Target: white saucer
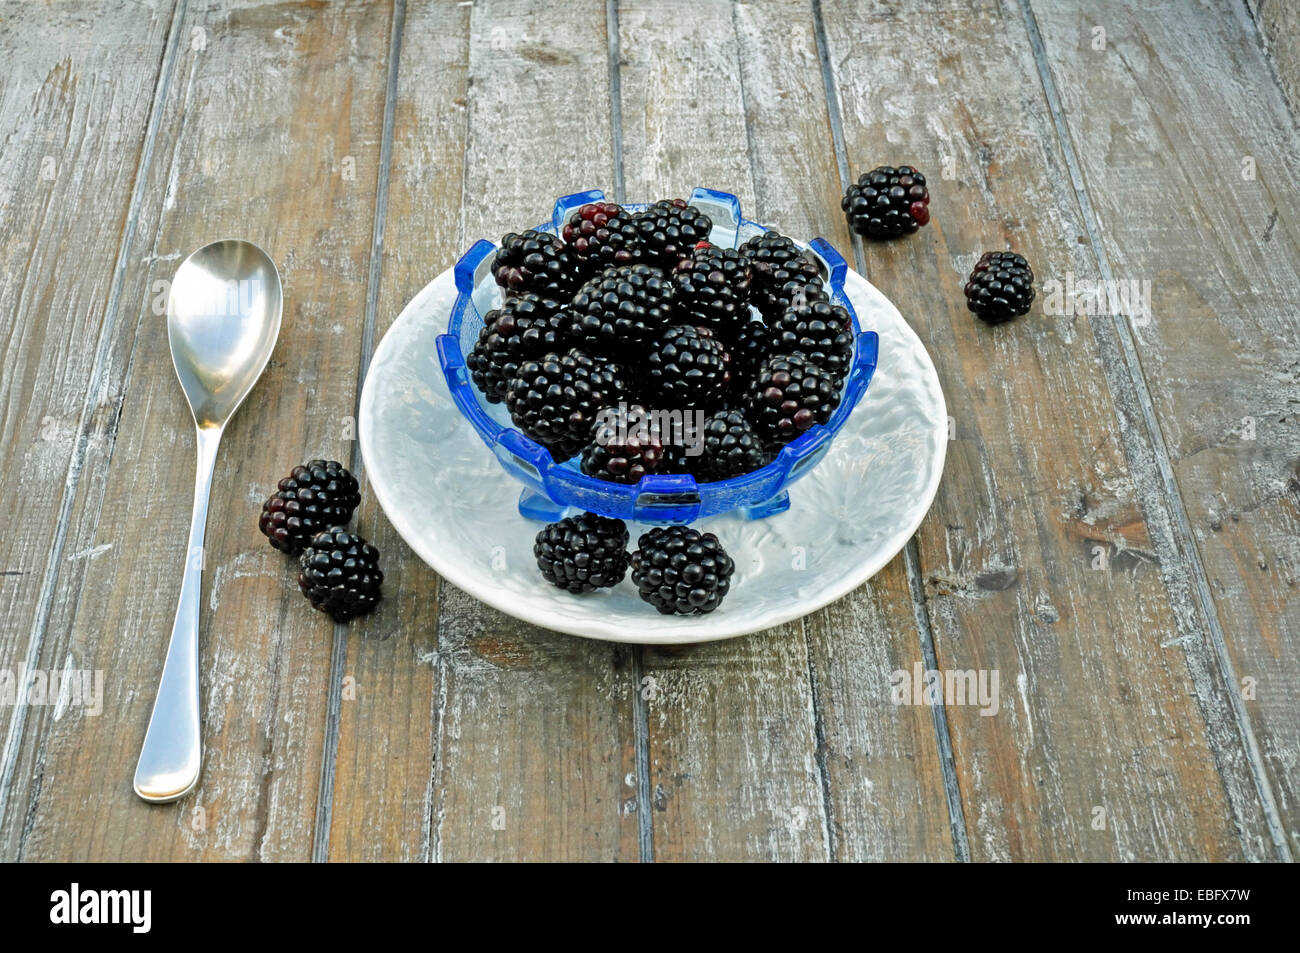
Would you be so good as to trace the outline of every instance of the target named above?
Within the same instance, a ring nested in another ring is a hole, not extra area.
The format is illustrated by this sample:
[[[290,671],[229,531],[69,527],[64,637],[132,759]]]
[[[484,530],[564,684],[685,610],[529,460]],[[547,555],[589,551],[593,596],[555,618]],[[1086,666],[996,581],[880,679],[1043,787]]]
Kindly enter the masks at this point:
[[[714,613],[693,617],[662,616],[639,598],[629,576],[616,588],[575,597],[546,583],[537,570],[531,547],[541,525],[521,517],[515,507],[522,486],[509,476],[453,404],[438,364],[435,340],[446,328],[456,294],[450,269],[426,286],[407,306],[377,348],[363,388],[358,432],[366,472],[384,512],[411,548],[445,579],[483,602],[532,624],[585,637],[627,643],[691,643],[735,637],[801,617],[856,589],[887,564],[913,534],[933,501],[941,477],[948,438],[947,410],[934,365],[921,342],[886,296],[852,270],[844,281],[862,330],[876,330],[880,338],[878,368],[867,392],[819,466],[790,487],[790,510],[756,522],[732,514],[692,524],[717,535],[737,564],[729,595]],[[644,527],[631,523],[632,549]]]

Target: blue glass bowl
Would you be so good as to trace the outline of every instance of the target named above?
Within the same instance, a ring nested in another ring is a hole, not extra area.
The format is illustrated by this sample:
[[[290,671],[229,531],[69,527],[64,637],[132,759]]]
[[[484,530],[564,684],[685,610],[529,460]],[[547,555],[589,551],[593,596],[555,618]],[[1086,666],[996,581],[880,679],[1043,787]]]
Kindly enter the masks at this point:
[[[560,520],[569,507],[642,523],[683,523],[736,510],[751,518],[761,518],[790,508],[788,487],[818,463],[866,391],[876,366],[879,340],[875,332],[859,332],[856,314],[844,289],[847,261],[820,237],[807,246],[822,266],[833,301],[850,311],[856,346],[840,404],[827,425],[815,425],[780,451],[773,462],[756,471],[724,481],[698,484],[691,475],[649,475],[633,486],[600,481],[579,471],[576,459],[556,465],[549,451],[512,426],[503,405],[488,403],[471,382],[465,360],[484,324],[483,315],[500,304],[501,292],[489,271],[496,244],[478,240],[455,265],[454,274],[458,294],[446,332],[437,338],[438,359],[456,405],[506,470],[524,485],[518,508],[525,517],[546,521]],[[696,188],[689,202],[709,215],[713,223],[710,240],[721,247],[735,247],[767,229],[742,217],[738,198],[728,193]],[[551,222],[537,229],[558,235],[572,210],[588,203],[606,200],[603,192],[596,190],[561,197],[556,203]],[[623,203],[626,208],[637,211],[647,206]]]

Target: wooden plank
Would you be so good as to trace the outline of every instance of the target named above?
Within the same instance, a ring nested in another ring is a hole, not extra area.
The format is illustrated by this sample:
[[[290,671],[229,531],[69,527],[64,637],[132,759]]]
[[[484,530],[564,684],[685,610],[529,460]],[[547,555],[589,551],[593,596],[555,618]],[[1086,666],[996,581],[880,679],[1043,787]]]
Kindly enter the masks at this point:
[[[867,273],[898,305],[921,335],[938,366],[956,431],[936,505],[917,537],[939,667],[999,674],[999,714],[984,718],[976,706],[947,705],[972,859],[1090,860],[1258,858],[1265,827],[1245,760],[1220,730],[1229,706],[1185,642],[1186,612],[1164,586],[1178,552],[1140,486],[1148,475],[1131,469],[1098,344],[1086,324],[1035,309],[1030,317],[1000,328],[984,327],[965,310],[961,288],[976,257],[984,250],[1013,247],[1031,259],[1039,276],[1097,277],[1018,7],[1010,4],[941,2],[907,15],[907,57],[879,57],[878,51],[896,46],[901,23],[895,12],[829,2],[822,6],[851,173],[877,165],[914,162],[930,174],[934,220],[912,239],[865,248]],[[1102,553],[1106,572],[1091,568]]]
[[[353,623],[346,638],[345,685],[340,687],[338,746],[332,789],[329,859],[344,861],[426,860],[430,855],[434,800],[430,782],[438,736],[438,649],[439,577],[411,552],[382,513],[363,476],[363,502],[356,519],[383,553],[386,611]],[[386,209],[374,340],[378,342],[409,300],[434,276],[453,262],[461,250],[460,208],[464,175],[470,5],[446,3],[407,6],[401,31]]]
[[[624,650],[524,625],[480,603],[444,582],[440,591],[436,669],[439,676],[431,855],[442,860],[636,860],[638,853],[633,713],[634,683]],[[609,107],[609,79],[604,4],[594,0],[562,4],[522,5],[501,0],[476,0],[471,13],[464,197],[458,248],[546,220],[557,196],[597,186],[610,190],[614,174]],[[450,254],[420,271],[423,280],[452,263]],[[540,527],[520,519],[519,532],[533,534]],[[450,208],[424,213],[453,215]]]
[[[876,600],[877,587],[867,587],[836,609],[744,639],[677,652],[646,650],[644,670],[656,688],[648,706],[657,860],[816,859],[874,856],[952,856],[928,713],[859,704],[851,686],[869,655],[853,649],[859,633],[907,658],[918,653],[906,587],[884,583],[878,591],[902,595],[893,605],[895,629],[852,608]],[[838,183],[810,10],[803,4],[635,3],[620,3],[625,171],[629,198],[651,200],[701,185],[736,192],[747,212],[797,235],[825,235],[845,247],[843,223],[834,212]],[[876,759],[865,739],[882,751],[916,747],[900,760]],[[901,578],[897,564],[884,575],[896,584]],[[917,841],[901,846],[905,824]]]
[[[120,254],[134,221],[132,201],[173,12],[172,0],[158,0],[125,10],[110,2],[72,6],[7,5],[0,17],[0,46],[7,50],[0,84],[0,335],[0,483],[0,517],[6,529],[0,536],[0,668],[13,674],[37,665],[55,576],[99,554],[65,549],[68,509],[83,467],[97,467],[116,422],[118,394],[111,385],[123,372],[126,353],[117,330]],[[0,858],[16,857],[36,745],[23,745],[40,719],[36,709],[6,704],[0,715]]]
[[[62,583],[45,648],[46,665],[68,658],[105,673],[103,717],[64,717],[47,723],[40,784],[27,807],[25,859],[307,859],[310,854],[322,754],[332,623],[297,594],[293,561],[270,549],[255,527],[259,504],[276,479],[302,458],[346,454],[345,426],[353,408],[382,121],[391,9],[384,5],[211,3],[188,6],[180,34],[188,38],[167,100],[156,162],[147,172],[147,201],[126,287],[137,326],[112,457],[101,497],[84,491],[78,497],[79,547],[110,546],[76,579]],[[267,372],[227,431],[217,465],[208,524],[202,646],[205,766],[197,793],[171,806],[148,806],[130,794],[131,772],[147,722],[173,612],[192,489],[193,444],[187,410],[172,374],[163,321],[150,310],[152,281],[169,278],[179,257],[215,237],[242,234],[265,247],[281,268],[286,302],[281,337]]]
[[[805,619],[821,717],[829,809],[837,861],[951,861],[956,854],[931,710],[923,705],[895,705],[889,693],[894,672],[912,673],[918,667],[925,668],[913,617],[908,582],[900,555],[869,584]]]
[[[925,707],[894,707],[883,690],[892,671],[911,670],[921,657],[908,584],[901,555],[867,585],[804,620],[820,731],[834,858],[847,861],[953,859],[953,849],[933,722]],[[792,0],[775,3],[737,3],[735,13],[757,217],[800,236],[823,236],[849,256],[849,231],[838,206],[839,179],[811,5]],[[863,692],[863,686],[876,686],[883,691]]]
[[[1300,495],[1295,462],[1300,453],[1300,372],[1295,353],[1300,327],[1295,301],[1300,300],[1300,136],[1242,11],[1233,4],[1163,5],[1140,14],[1114,2],[1082,8],[1033,5],[1098,226],[1095,238],[1108,264],[1108,278],[1149,282],[1149,316],[1125,308],[1129,332],[1185,510],[1183,519],[1199,557],[1202,586],[1217,605],[1218,631],[1200,636],[1209,648],[1225,649],[1224,680],[1240,704],[1268,773],[1260,786],[1281,814],[1277,837],[1300,852],[1300,599]],[[1105,28],[1104,49],[1094,49],[1094,27]]]

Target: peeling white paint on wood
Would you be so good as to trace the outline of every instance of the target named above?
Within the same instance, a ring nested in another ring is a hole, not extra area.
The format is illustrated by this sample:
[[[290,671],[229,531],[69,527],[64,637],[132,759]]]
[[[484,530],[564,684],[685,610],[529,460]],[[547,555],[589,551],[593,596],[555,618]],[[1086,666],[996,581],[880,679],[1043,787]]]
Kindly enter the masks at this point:
[[[1115,277],[1151,280],[1153,318],[1135,336],[1142,369],[1208,590],[1225,641],[1228,665],[1221,664],[1209,637],[1188,644],[1191,664],[1204,670],[1221,697],[1239,696],[1241,676],[1257,680],[1257,697],[1243,706],[1284,831],[1294,831],[1300,818],[1300,730],[1294,687],[1300,679],[1300,614],[1296,461],[1300,456],[1300,362],[1295,357],[1300,338],[1300,234],[1294,225],[1300,215],[1300,161],[1296,123],[1241,10],[1175,4],[1138,13],[1121,4],[1095,4],[1087,16],[1109,23],[1107,49],[1098,52],[1073,41],[1085,24],[1079,12],[1053,4],[1034,5],[1088,189],[1100,226],[1099,238]],[[1221,714],[1223,736],[1240,736],[1237,720]],[[1100,100],[1115,105],[1103,114],[1093,107]],[[1290,833],[1293,854],[1300,845]]]
[[[1133,819],[1127,849],[1144,859],[1237,857],[1250,852],[1237,827],[1260,827],[1258,805],[1228,802],[1188,672],[1150,653],[1176,623],[1160,572],[1123,550],[1112,551],[1108,540],[1123,538],[1129,547],[1150,548],[1133,485],[1146,477],[1120,478],[1128,466],[1100,356],[1089,335],[1058,333],[1059,321],[1036,308],[1030,317],[1001,328],[984,327],[965,311],[955,257],[1009,246],[1028,255],[1038,275],[1097,276],[1020,15],[1012,3],[973,10],[943,3],[908,19],[917,31],[906,58],[874,56],[897,30],[895,18],[829,4],[824,8],[852,175],[879,164],[910,162],[938,171],[950,156],[958,178],[929,174],[934,220],[909,241],[866,246],[868,273],[914,323],[936,359],[957,430],[936,504],[918,536],[921,563],[939,667],[1025,673],[1027,705],[1004,705],[998,717],[984,718],[971,708],[949,707],[948,714],[973,858],[1116,859],[1118,846],[1089,827],[1098,771],[1115,776],[1108,811]],[[1251,781],[1240,761],[1227,781],[1244,793]],[[1105,548],[1108,569],[1093,570],[1094,546]],[[1176,745],[1161,742],[1170,720],[1180,726]],[[979,62],[948,51],[980,48]],[[1050,622],[1036,610],[1045,601],[1054,607]],[[945,135],[933,134],[937,116]]]

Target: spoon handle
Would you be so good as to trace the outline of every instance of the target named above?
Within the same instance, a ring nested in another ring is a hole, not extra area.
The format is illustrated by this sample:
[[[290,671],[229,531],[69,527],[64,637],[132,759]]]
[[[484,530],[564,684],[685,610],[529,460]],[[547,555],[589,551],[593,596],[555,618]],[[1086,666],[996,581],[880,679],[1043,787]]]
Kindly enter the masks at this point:
[[[222,430],[217,427],[198,427],[197,432],[197,463],[194,504],[181,592],[161,680],[135,774],[134,789],[146,801],[161,803],[173,801],[190,792],[198,781],[201,759],[198,637],[205,530],[212,475]]]

